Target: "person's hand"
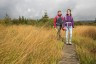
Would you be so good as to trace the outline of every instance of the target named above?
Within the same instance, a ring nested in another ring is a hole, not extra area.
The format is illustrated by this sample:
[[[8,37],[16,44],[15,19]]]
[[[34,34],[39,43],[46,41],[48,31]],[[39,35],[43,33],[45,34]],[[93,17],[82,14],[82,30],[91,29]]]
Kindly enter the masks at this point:
[[[66,27],[65,27],[61,29],[63,29],[63,32],[65,30],[66,32]]]
[[[74,27],[73,28],[74,30]]]
[[[57,31],[58,31],[56,27],[55,29]]]

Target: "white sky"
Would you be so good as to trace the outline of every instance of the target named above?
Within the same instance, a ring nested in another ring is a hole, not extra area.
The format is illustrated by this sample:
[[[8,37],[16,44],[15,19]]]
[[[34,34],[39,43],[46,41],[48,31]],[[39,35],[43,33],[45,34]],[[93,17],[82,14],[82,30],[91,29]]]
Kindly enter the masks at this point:
[[[24,16],[28,18],[34,18],[38,19],[36,18],[41,18],[44,13],[45,10],[47,10],[49,17],[50,17],[54,18],[52,17],[56,16],[58,10],[61,10],[63,14],[64,17],[66,13],[66,11],[68,8],[72,9],[72,13],[75,20],[89,20],[93,19],[93,21],[96,17],[96,0],[0,0],[0,18],[4,17],[7,12],[10,16],[10,17],[14,18],[18,18],[20,16]]]

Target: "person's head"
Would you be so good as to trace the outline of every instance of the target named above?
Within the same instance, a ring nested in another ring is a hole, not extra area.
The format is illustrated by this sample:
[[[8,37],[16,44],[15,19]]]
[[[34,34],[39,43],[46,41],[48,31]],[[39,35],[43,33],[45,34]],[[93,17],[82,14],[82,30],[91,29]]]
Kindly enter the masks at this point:
[[[58,14],[60,17],[62,14],[62,13],[59,9]]]
[[[71,11],[71,9],[67,9],[67,15],[72,16]]]

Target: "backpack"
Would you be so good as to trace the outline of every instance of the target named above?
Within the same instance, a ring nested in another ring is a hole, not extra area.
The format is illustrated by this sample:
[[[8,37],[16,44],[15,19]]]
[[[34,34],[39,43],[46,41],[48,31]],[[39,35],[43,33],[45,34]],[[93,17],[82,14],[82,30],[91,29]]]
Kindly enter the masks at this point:
[[[60,16],[56,16],[56,26],[62,26],[63,22],[63,16],[59,17]]]

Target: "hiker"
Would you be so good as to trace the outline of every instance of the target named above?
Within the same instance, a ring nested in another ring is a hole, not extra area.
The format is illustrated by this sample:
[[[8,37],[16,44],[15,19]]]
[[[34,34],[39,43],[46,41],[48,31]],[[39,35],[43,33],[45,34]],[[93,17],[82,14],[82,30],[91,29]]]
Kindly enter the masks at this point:
[[[57,33],[57,39],[60,39],[61,37],[60,33],[64,19],[63,15],[62,17],[62,12],[59,10],[56,17],[54,19],[54,28],[56,29]]]
[[[73,18],[71,13],[71,9],[67,9],[67,13],[65,17],[65,19],[63,25],[63,29],[66,30],[66,44],[71,45],[72,45],[72,28],[74,28],[74,23]]]

